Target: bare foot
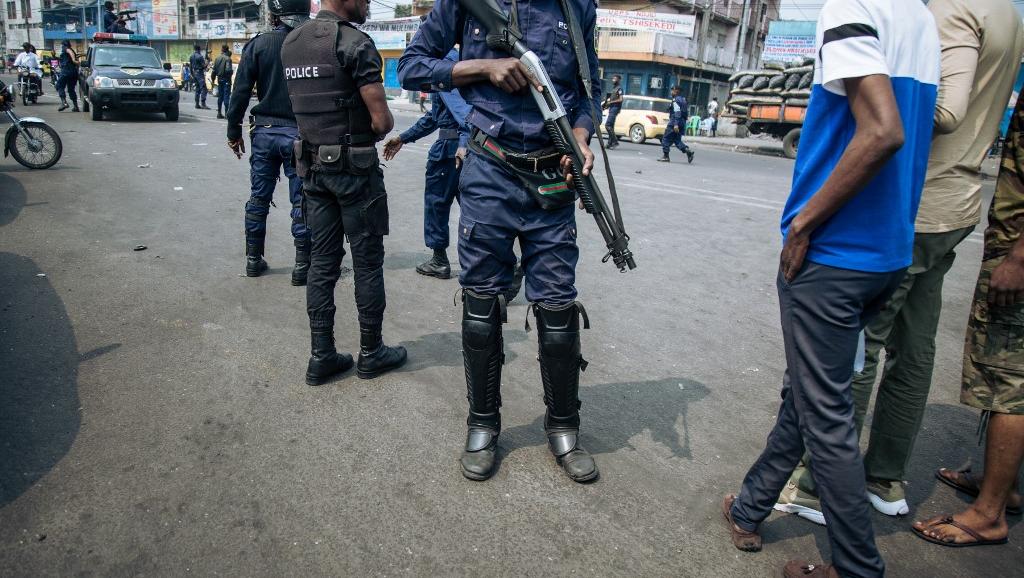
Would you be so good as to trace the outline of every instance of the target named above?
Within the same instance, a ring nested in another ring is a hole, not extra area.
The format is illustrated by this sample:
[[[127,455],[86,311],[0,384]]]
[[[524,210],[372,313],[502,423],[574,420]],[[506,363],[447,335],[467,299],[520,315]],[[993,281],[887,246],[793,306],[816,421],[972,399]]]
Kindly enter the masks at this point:
[[[956,522],[973,530],[982,538],[986,540],[997,540],[1004,539],[1008,534],[1008,527],[1005,517],[1001,516],[996,520],[987,519],[970,508],[952,517]],[[924,521],[914,522],[914,528],[925,535],[943,542],[961,544],[978,541],[973,536],[951,524],[943,523],[949,515],[943,515]]]

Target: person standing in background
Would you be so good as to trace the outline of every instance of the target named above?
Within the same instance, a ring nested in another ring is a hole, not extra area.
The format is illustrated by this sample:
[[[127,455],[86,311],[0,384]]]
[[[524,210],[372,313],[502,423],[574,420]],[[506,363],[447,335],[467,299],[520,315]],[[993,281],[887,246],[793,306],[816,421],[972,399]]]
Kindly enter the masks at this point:
[[[221,53],[214,62],[213,71],[213,80],[218,86],[217,119],[223,119],[222,108],[226,111],[229,105],[233,68],[233,64],[231,58],[231,52],[225,43],[221,48]]]
[[[718,98],[714,97],[707,107],[708,116],[712,119],[711,130],[711,137],[717,137],[717,131],[719,112],[719,105]]]
[[[623,100],[623,92],[621,86],[621,76],[617,74],[612,76],[612,88],[606,99],[602,104],[603,108],[607,109],[607,118],[605,123],[605,127],[608,137],[608,143],[606,148],[611,149],[619,146],[619,140],[615,130],[615,124],[617,117],[621,111]]]

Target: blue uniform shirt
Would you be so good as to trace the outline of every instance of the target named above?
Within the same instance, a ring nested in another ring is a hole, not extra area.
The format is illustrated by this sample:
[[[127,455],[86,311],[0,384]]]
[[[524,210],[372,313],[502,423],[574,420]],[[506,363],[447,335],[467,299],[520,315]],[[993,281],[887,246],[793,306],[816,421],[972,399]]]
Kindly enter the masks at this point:
[[[440,140],[436,141],[430,150],[428,158],[432,160],[439,160],[454,157],[458,148],[468,147],[469,129],[466,120],[471,108],[463,99],[457,89],[453,89],[449,92],[435,92],[431,94],[431,109],[411,127],[400,134],[401,142],[410,143],[425,137],[439,129],[459,130],[459,139]],[[458,56],[456,51],[452,49],[447,58],[453,62],[457,61]]]
[[[408,90],[447,91],[452,88],[452,69],[456,63],[444,57],[457,42],[461,45],[461,60],[507,58],[510,54],[489,49],[485,39],[488,32],[461,8],[457,0],[438,0],[399,60],[398,73],[403,87]],[[574,127],[594,132],[594,123],[591,117],[591,105],[600,110],[601,85],[598,79],[592,78],[593,105],[588,102],[582,85],[567,23],[558,0],[518,0],[519,26],[524,35],[524,42],[543,62]],[[472,108],[467,118],[468,123],[494,138],[505,148],[520,152],[534,151],[550,145],[551,141],[543,123],[543,118],[532,96],[527,93],[509,94],[487,81],[460,87],[461,95]],[[591,71],[594,76],[599,68],[594,42],[596,21],[595,0],[572,0],[571,5],[581,26]],[[512,9],[510,0],[497,0],[508,13]]]
[[[688,102],[681,94],[673,98],[672,102],[669,122],[669,126],[676,126],[674,125],[684,126],[686,122],[688,114]]]

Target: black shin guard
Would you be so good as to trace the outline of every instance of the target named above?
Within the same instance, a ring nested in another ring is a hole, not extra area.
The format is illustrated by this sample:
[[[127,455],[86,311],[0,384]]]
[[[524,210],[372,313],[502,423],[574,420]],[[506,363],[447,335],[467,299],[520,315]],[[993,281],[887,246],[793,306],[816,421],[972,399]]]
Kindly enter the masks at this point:
[[[578,397],[580,372],[586,368],[587,363],[581,355],[580,332],[580,316],[584,318],[584,327],[590,328],[585,311],[578,303],[574,302],[564,306],[554,307],[537,304],[533,306],[538,328],[539,358],[546,408],[545,427],[550,449],[571,479],[582,482],[595,479],[598,473],[593,459],[578,443],[580,423],[579,410],[581,404]]]
[[[497,438],[500,431],[500,389],[502,365],[504,361],[502,331],[501,325],[504,319],[504,303],[501,297],[479,295],[469,289],[463,292],[462,340],[469,406],[468,429],[465,449],[461,461],[464,475],[468,478],[478,480],[487,479],[493,472],[497,446]]]

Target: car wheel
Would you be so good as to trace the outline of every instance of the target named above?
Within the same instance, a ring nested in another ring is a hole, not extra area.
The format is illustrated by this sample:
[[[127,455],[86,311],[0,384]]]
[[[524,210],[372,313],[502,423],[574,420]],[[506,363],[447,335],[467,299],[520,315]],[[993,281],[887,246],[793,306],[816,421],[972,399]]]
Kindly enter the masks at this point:
[[[165,109],[166,120],[173,122],[178,121],[179,117],[179,109],[176,105],[172,108]]]
[[[99,121],[103,119],[103,110],[101,106],[94,106],[91,110],[91,120],[95,121]]]
[[[643,126],[639,123],[631,126],[629,132],[629,137],[631,142],[635,144],[643,144],[646,139],[646,132]]]
[[[796,128],[786,134],[783,140],[783,150],[784,154],[787,158],[794,159],[797,157],[800,137],[802,132],[800,128]]]

